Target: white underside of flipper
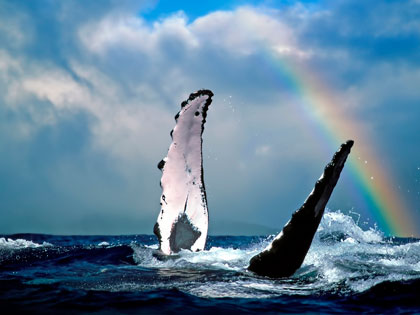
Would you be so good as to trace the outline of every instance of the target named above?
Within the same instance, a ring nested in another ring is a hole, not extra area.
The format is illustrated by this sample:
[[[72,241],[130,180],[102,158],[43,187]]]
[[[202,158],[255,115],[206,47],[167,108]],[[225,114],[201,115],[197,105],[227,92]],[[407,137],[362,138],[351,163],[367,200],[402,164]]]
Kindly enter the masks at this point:
[[[160,201],[161,209],[154,229],[154,233],[158,236],[162,253],[168,255],[175,253],[183,249],[189,249],[193,251],[203,250],[207,239],[208,223],[208,210],[203,176],[202,159],[202,136],[207,110],[211,102],[212,92],[207,90],[202,90],[190,95],[189,99],[182,103],[182,108],[176,116],[176,125],[171,133],[172,141],[166,157],[157,165],[162,171],[161,185],[162,193]]]

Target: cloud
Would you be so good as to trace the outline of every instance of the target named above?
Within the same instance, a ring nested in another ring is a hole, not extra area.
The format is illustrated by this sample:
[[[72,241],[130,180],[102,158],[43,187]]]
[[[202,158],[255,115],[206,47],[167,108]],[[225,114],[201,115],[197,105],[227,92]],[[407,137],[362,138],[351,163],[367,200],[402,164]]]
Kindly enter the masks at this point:
[[[233,218],[239,214],[263,225],[285,220],[306,196],[331,153],[324,150],[298,109],[300,105],[287,76],[274,66],[272,56],[284,64],[292,61],[316,70],[317,77],[342,98],[339,105],[353,111],[362,124],[384,127],[384,122],[399,116],[398,128],[412,122],[420,96],[418,90],[419,69],[417,40],[420,35],[416,15],[418,4],[413,0],[405,6],[397,3],[342,1],[309,5],[298,3],[280,8],[246,6],[226,11],[213,11],[192,21],[181,11],[152,22],[142,16],[142,9],[152,5],[145,2],[128,1],[121,7],[113,1],[87,4],[78,1],[69,3],[49,2],[41,13],[37,4],[5,4],[0,25],[0,131],[0,152],[9,154],[1,160],[19,175],[14,179],[3,179],[17,199],[19,185],[32,189],[33,181],[24,181],[29,171],[44,179],[42,197],[53,186],[55,207],[66,202],[79,209],[72,214],[75,222],[85,215],[98,213],[95,205],[104,209],[104,215],[150,222],[158,212],[159,174],[154,165],[165,155],[170,140],[169,131],[174,125],[173,117],[188,94],[201,88],[211,88],[215,93],[204,135],[205,172],[211,211],[220,220]],[[383,151],[389,143],[401,143],[397,135],[382,139],[380,131],[370,128]],[[37,200],[37,211],[44,206],[44,222],[54,209],[47,201]],[[272,208],[281,199],[281,211]],[[392,134],[391,127],[385,127],[384,134]],[[26,204],[37,199],[32,193]],[[408,151],[408,144],[400,149]],[[12,162],[19,156],[20,163]],[[59,226],[66,227],[63,219]]]
[[[114,15],[105,16],[100,22],[94,22],[84,26],[79,30],[79,34],[81,41],[86,48],[90,51],[97,54],[106,54],[108,51],[119,47],[119,49],[143,53],[151,56],[160,51],[160,45],[166,45],[165,41],[171,41],[185,48],[197,46],[197,42],[187,25],[186,17],[181,14],[175,14],[159,22],[155,22],[152,26],[147,25],[141,17],[129,15]]]
[[[0,17],[1,21],[0,26],[0,41],[3,47],[7,47],[12,50],[20,49],[26,45],[32,40],[34,35],[31,27],[31,23],[29,15],[24,12],[15,9],[14,5],[12,3],[4,2],[0,7]]]
[[[262,156],[267,155],[270,153],[271,149],[271,147],[267,145],[263,145],[258,147],[257,147],[255,151],[255,154],[258,155]]]
[[[190,92],[201,87],[193,82],[205,82],[208,75],[206,71],[208,66],[221,64],[226,55],[214,55],[206,56],[208,49],[221,49],[233,59],[238,54],[254,54],[263,47],[257,42],[267,42],[278,50],[280,46],[288,54],[297,49],[291,42],[291,31],[274,18],[245,7],[234,12],[217,12],[187,24],[186,17],[181,14],[171,16],[150,26],[140,17],[120,13],[106,15],[98,21],[83,23],[77,30],[79,45],[85,54],[76,59],[70,57],[65,68],[47,61],[32,62],[27,55],[17,59],[9,58],[8,67],[21,69],[15,75],[14,82],[8,80],[9,101],[13,99],[20,111],[30,111],[33,127],[56,123],[64,116],[73,115],[81,111],[88,113],[94,118],[92,127],[95,143],[106,148],[110,153],[129,159],[133,156],[142,156],[151,150],[138,150],[150,146],[148,135],[163,135],[159,126],[163,121],[168,124],[175,111],[167,108],[169,104],[176,104]],[[124,77],[126,73],[118,73],[110,59],[128,58],[121,65],[121,69],[133,68],[131,63],[140,69]],[[32,99],[44,103],[47,109],[40,116],[27,102]],[[251,22],[260,28],[239,36],[234,35]],[[224,74],[222,68],[213,80],[221,82]],[[86,62],[93,60],[97,54],[102,60],[91,65]],[[223,36],[214,36],[220,31],[220,27],[224,28]],[[234,76],[246,76],[239,72]],[[269,36],[276,30],[276,36]]]
[[[162,57],[170,58],[162,53],[174,54],[173,49],[180,49],[187,55],[203,53],[205,49],[219,49],[227,53],[235,55],[248,55],[258,53],[267,47],[282,55],[306,56],[306,53],[297,47],[293,30],[280,20],[275,17],[250,7],[243,7],[233,11],[218,11],[214,12],[188,23],[188,19],[182,12],[178,12],[164,19],[149,24],[139,16],[109,14],[99,21],[95,21],[81,27],[78,33],[82,43],[88,51],[102,56],[116,49],[143,54],[143,57],[155,59]],[[167,52],[164,48],[170,48]]]

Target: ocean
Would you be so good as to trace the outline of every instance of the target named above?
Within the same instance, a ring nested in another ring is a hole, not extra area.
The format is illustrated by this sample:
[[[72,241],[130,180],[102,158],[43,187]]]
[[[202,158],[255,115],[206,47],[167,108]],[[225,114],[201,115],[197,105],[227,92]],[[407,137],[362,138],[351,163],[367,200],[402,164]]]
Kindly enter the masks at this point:
[[[257,276],[246,270],[250,258],[268,245],[274,236],[209,236],[205,251],[194,253],[186,251],[165,260],[159,260],[154,255],[158,245],[156,237],[151,235],[91,236],[64,236],[37,234],[0,235],[0,304],[2,313],[84,313],[127,314],[198,313],[202,314],[227,313],[314,313],[337,314],[361,313],[382,314],[420,313],[420,240],[411,238],[394,238],[384,237],[382,232],[374,229],[363,230],[345,213],[326,211],[310,250],[301,268],[291,278],[271,279]]]

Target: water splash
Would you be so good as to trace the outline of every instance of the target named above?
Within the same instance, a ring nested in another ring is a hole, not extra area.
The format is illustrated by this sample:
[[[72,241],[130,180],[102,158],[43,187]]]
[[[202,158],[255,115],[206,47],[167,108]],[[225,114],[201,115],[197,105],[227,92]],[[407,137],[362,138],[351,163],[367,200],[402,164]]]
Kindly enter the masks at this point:
[[[45,246],[53,246],[53,245],[47,242],[42,242],[44,243],[40,244],[30,241],[23,239],[18,239],[14,240],[9,238],[0,237],[0,249],[12,249],[33,248],[37,248]]]
[[[133,244],[134,260],[140,267],[157,269],[160,276],[179,276],[179,282],[171,282],[171,286],[179,286],[188,293],[203,297],[224,297],[261,298],[277,296],[281,294],[306,295],[324,292],[340,292],[340,294],[353,294],[363,292],[381,283],[389,281],[404,281],[412,279],[420,279],[420,242],[416,240],[409,240],[404,245],[384,237],[384,233],[377,229],[363,230],[354,220],[351,216],[338,211],[334,212],[327,210],[315,236],[313,244],[301,268],[292,277],[275,280],[257,276],[246,270],[250,258],[269,244],[271,239],[263,239],[244,248],[213,246],[207,250],[195,253],[188,251],[182,251],[174,258],[161,261],[153,257],[153,252],[157,245],[148,248]],[[186,287],[184,277],[187,272],[191,278]],[[218,275],[212,281],[211,275]],[[202,277],[207,279],[204,283]]]

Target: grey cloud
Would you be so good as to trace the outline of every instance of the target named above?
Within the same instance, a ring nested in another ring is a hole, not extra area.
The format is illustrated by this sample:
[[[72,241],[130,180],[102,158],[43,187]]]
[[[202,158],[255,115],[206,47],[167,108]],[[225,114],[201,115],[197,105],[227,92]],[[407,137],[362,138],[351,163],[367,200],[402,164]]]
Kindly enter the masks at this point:
[[[205,177],[209,200],[210,220],[232,222],[239,216],[253,223],[279,228],[305,198],[332,153],[319,148],[319,138],[308,130],[307,124],[296,110],[296,100],[285,85],[277,80],[275,71],[264,54],[270,51],[284,61],[293,60],[321,69],[323,74],[342,97],[342,105],[354,110],[363,124],[370,124],[375,114],[374,127],[391,120],[390,99],[413,105],[420,97],[415,87],[419,71],[411,67],[399,68],[400,57],[375,58],[375,49],[362,45],[377,37],[388,38],[402,33],[416,36],[414,18],[404,25],[400,22],[406,11],[393,11],[392,30],[380,27],[380,19],[363,8],[360,13],[348,2],[328,4],[328,10],[306,10],[303,5],[282,11],[242,8],[227,12],[215,12],[190,22],[180,13],[152,24],[137,13],[147,4],[128,1],[121,9],[113,1],[83,5],[79,2],[50,3],[48,20],[56,31],[49,32],[46,24],[39,25],[17,46],[5,46],[0,51],[0,88],[2,92],[0,117],[2,134],[0,148],[3,163],[1,184],[9,188],[1,193],[11,214],[0,229],[8,232],[101,233],[150,233],[158,208],[160,174],[155,165],[165,154],[170,141],[169,132],[174,126],[173,116],[189,93],[201,88],[211,88],[215,93],[204,134]],[[401,104],[401,123],[389,129],[374,131],[379,147],[388,153],[392,164],[394,154],[387,151],[386,145],[399,143],[401,135],[390,130],[412,122],[414,106]],[[27,23],[37,24],[39,17],[28,18],[29,6],[16,5]],[[336,205],[348,204],[346,190],[338,188],[337,198],[331,201]],[[23,21],[11,25],[18,33],[23,31]],[[356,22],[369,13],[369,26]],[[384,5],[374,3],[385,12],[391,10]],[[415,65],[416,60],[406,59],[403,63]],[[410,56],[396,50],[396,56]],[[387,140],[381,137],[382,131],[388,135]]]

